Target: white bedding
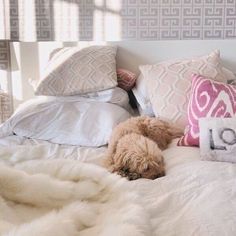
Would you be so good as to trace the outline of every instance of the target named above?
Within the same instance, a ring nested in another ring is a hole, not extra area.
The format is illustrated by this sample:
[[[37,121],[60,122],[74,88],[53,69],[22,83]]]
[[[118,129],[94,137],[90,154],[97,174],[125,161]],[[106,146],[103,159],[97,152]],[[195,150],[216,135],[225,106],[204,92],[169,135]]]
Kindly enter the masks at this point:
[[[130,187],[130,191],[133,191],[139,195],[143,202],[143,204],[150,215],[154,235],[163,236],[207,236],[211,235],[216,236],[236,236],[236,165],[228,163],[200,161],[199,149],[191,147],[177,147],[175,141],[165,152],[164,150],[164,155],[166,166],[166,176],[155,180],[141,180],[126,182]],[[28,159],[62,158],[73,159],[77,159],[84,162],[93,162],[97,164],[101,163],[105,148],[97,149],[62,146],[40,141],[40,145],[35,145],[38,141],[24,139],[12,136],[4,139],[0,139],[0,156],[1,160],[10,164],[21,162]]]
[[[144,208],[135,193],[130,192],[125,180],[118,176],[113,175],[104,169],[95,165],[87,164],[71,160],[52,160],[42,161],[34,160],[11,167],[0,165],[0,236],[79,236],[117,236],[141,236],[152,235],[152,233],[149,215]]]
[[[14,136],[9,136],[4,138],[0,138],[0,160],[3,160],[9,164],[22,162],[27,160],[48,159],[71,159],[81,161],[81,162],[92,163],[100,165],[103,157],[104,152],[107,148],[105,146],[98,148],[79,147],[75,146],[55,144],[47,141],[38,140],[34,139],[30,139],[13,135]]]
[[[53,143],[81,146],[94,147],[99,147],[107,144],[113,128],[120,123],[131,117],[131,113],[129,111],[129,98],[127,92],[119,88],[115,88],[107,91],[89,94],[82,96],[54,97],[39,97],[29,100],[20,106],[6,122],[0,125],[0,138],[15,134],[21,137],[31,138],[49,141]]]
[[[134,183],[134,187],[143,197],[144,204],[147,210],[151,215],[154,231],[154,235],[173,236],[211,236],[231,236],[236,235],[236,165],[227,163],[199,161],[199,148],[183,147],[173,147],[165,151],[165,157],[167,173],[165,177],[152,181],[145,181],[141,180]]]

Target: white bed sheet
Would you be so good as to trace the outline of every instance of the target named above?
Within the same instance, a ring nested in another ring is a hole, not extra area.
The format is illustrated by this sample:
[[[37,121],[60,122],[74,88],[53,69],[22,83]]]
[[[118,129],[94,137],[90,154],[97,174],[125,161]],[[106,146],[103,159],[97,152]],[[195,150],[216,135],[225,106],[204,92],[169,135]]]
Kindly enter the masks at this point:
[[[143,180],[135,181],[130,183],[133,187],[143,198],[143,203],[150,214],[154,232],[154,235],[161,236],[236,236],[236,165],[229,163],[200,161],[200,155],[199,148],[189,147],[176,147],[176,141],[164,152],[167,173],[165,177],[157,179],[153,181]]]
[[[135,181],[127,182],[131,191],[138,193],[151,217],[151,221],[154,235],[163,236],[236,236],[236,165],[228,163],[200,161],[200,156],[199,149],[191,147],[176,147],[176,139],[165,152],[164,150],[164,157],[166,165],[166,176],[155,180],[146,180],[142,179]],[[85,162],[94,163],[99,165],[104,157],[105,147],[99,148],[84,148],[53,144],[46,142],[21,138],[15,136],[11,136],[4,139],[0,139],[0,159],[9,164],[13,164],[31,159],[38,159],[61,158],[74,159]]]
[[[4,162],[9,164],[13,164],[29,160],[38,159],[71,159],[81,161],[81,162],[92,163],[99,165],[101,165],[101,162],[104,156],[104,152],[107,148],[104,146],[99,148],[83,147],[56,144],[46,141],[26,138],[13,135],[14,136],[9,136],[4,138],[0,138],[0,161],[4,161]]]

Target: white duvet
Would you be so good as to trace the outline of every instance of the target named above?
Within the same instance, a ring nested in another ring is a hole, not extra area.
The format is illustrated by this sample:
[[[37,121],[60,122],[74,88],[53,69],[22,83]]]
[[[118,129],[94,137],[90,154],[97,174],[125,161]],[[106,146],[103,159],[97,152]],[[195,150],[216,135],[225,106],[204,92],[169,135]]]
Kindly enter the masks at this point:
[[[164,153],[166,168],[166,176],[155,180],[140,180],[127,182],[130,191],[138,195],[140,200],[148,213],[143,215],[143,222],[147,222],[147,216],[151,222],[150,228],[153,230],[153,235],[162,236],[207,236],[211,235],[216,236],[236,236],[236,165],[228,163],[200,161],[199,152],[199,148],[183,147],[177,147],[175,141]],[[96,149],[75,148],[74,146],[70,151],[70,146],[62,146],[50,144],[45,142],[35,146],[36,141],[31,141],[20,138],[18,141],[16,137],[8,137],[8,139],[0,139],[2,145],[0,156],[2,161],[9,164],[21,162],[22,164],[26,159],[69,158],[78,159],[84,162],[94,162],[99,163],[103,156],[104,149],[98,149],[98,155]]]

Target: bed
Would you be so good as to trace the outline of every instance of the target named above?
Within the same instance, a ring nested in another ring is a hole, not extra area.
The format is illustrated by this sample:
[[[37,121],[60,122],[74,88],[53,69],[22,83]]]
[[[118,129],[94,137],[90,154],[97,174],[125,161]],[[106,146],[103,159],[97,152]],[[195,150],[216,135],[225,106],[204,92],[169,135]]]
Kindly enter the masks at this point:
[[[199,159],[199,152],[198,148],[177,147],[175,140],[168,149],[164,152],[164,156],[166,165],[166,177],[157,179],[153,181],[142,179],[126,183],[130,191],[135,192],[148,214],[138,215],[143,222],[149,221],[152,229],[152,235],[219,235],[234,235],[236,230],[235,225],[235,219],[236,205],[235,201],[236,187],[236,166],[228,163],[208,162],[204,162]],[[10,137],[1,141],[1,160],[5,160],[5,162],[15,166],[20,163],[30,160],[54,159],[55,158],[77,160],[88,163],[99,164],[104,156],[104,148],[94,149],[90,148],[65,146],[61,147],[47,142],[39,142],[36,140],[22,140],[22,138]],[[28,215],[22,218],[20,209],[17,209],[18,220],[18,224],[31,221],[32,217],[38,216],[28,210]],[[134,214],[129,217],[136,217]],[[17,143],[13,148],[12,146]]]
[[[13,130],[12,127],[5,129],[6,133],[4,137],[0,138],[0,156],[1,162],[13,171],[17,170],[30,176],[36,173],[42,173],[63,181],[70,181],[60,176],[60,173],[70,173],[77,166],[79,171],[82,166],[86,171],[84,177],[76,176],[79,180],[94,181],[98,186],[103,185],[102,198],[100,192],[96,194],[94,199],[78,199],[93,206],[92,211],[99,211],[98,217],[88,219],[81,209],[85,222],[77,228],[78,235],[122,235],[153,235],[174,236],[199,235],[204,236],[215,235],[223,235],[232,236],[236,234],[236,164],[224,162],[202,161],[200,157],[199,147],[177,146],[178,139],[173,140],[168,149],[163,151],[166,170],[166,176],[155,180],[140,179],[135,181],[127,181],[116,176],[108,173],[101,167],[102,161],[105,157],[106,146],[96,147],[90,147],[51,142],[32,138],[27,138],[14,134],[20,131]],[[13,201],[7,201],[10,211],[3,215],[0,222],[0,230],[7,235],[31,235],[30,231],[41,236],[43,224],[39,226],[37,222],[47,216],[48,212],[53,210],[53,207],[43,208],[42,205],[37,207]],[[44,235],[64,235],[62,230],[61,234],[52,227],[53,222],[44,226],[53,230]],[[119,104],[129,110],[127,100]],[[9,227],[11,234],[3,226],[7,223],[12,223]],[[119,58],[123,58],[122,51],[128,48],[121,47]],[[77,235],[69,232],[66,235]],[[57,165],[57,171],[52,170]],[[26,43],[21,47],[28,47]],[[218,46],[224,44],[218,42]],[[52,103],[52,100],[46,102]],[[90,224],[86,222],[91,220]]]

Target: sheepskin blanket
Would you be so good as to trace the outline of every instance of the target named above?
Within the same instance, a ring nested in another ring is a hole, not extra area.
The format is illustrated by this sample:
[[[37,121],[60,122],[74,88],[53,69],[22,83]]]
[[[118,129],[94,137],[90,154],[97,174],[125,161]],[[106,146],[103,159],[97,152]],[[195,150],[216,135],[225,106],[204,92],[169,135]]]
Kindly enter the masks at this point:
[[[142,205],[138,196],[131,191],[127,186],[127,181],[115,175],[109,173],[102,168],[94,165],[81,163],[77,161],[67,160],[35,160],[26,162],[14,167],[1,164],[0,169],[0,235],[7,236],[79,236],[97,236],[101,235],[108,236],[134,236],[152,235],[150,226],[149,217]]]

